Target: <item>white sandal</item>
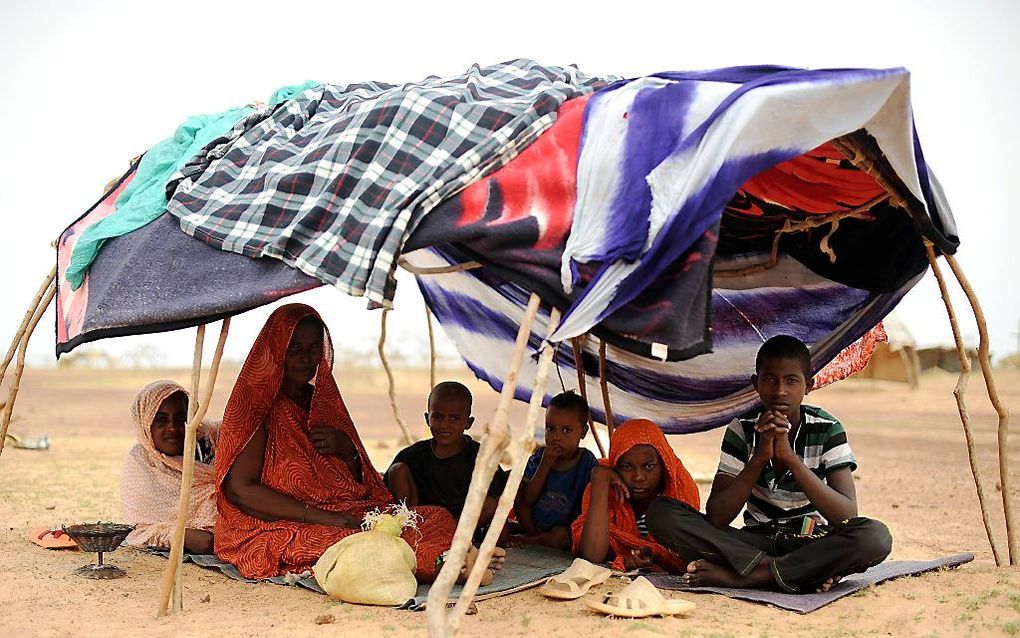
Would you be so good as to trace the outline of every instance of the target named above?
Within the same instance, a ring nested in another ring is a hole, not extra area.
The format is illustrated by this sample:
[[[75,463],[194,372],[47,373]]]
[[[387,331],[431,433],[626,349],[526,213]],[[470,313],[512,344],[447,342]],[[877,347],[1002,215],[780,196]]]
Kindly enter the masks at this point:
[[[603,596],[601,601],[585,600],[586,605],[594,611],[615,617],[638,618],[683,614],[687,614],[695,608],[695,603],[684,600],[674,600],[666,599],[658,589],[644,577],[638,577],[617,593],[609,593]]]
[[[576,558],[567,570],[560,574],[549,578],[539,591],[542,595],[552,598],[571,600],[579,598],[589,591],[592,586],[605,582],[612,574],[611,570],[594,564],[581,558]]]

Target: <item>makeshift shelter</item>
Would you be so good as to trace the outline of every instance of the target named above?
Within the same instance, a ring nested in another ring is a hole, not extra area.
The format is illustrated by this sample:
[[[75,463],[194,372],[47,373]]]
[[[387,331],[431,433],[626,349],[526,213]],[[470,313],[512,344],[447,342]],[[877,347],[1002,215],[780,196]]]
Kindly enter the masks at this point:
[[[653,75],[634,79],[592,78],[578,71],[520,60],[412,84],[310,85],[289,99],[245,110],[230,130],[202,147],[165,184],[165,205],[148,224],[118,237],[104,231],[105,245],[94,255],[75,255],[82,237],[91,241],[119,213],[121,196],[144,168],[144,157],[58,238],[57,267],[38,293],[10,350],[19,356],[2,424],[6,430],[23,368],[25,345],[46,305],[57,295],[57,354],[98,338],[199,326],[193,387],[197,397],[204,324],[224,319],[209,380],[187,429],[186,460],[210,396],[230,316],[324,283],[369,299],[370,307],[390,307],[398,263],[414,273],[426,303],[474,373],[502,394],[488,429],[450,555],[430,594],[429,623],[433,636],[455,633],[497,539],[489,533],[458,603],[449,615],[444,604],[466,553],[484,492],[503,453],[514,465],[491,528],[498,532],[522,476],[538,411],[553,393],[545,388],[553,365],[589,398],[594,417],[608,427],[633,416],[651,418],[670,434],[717,428],[756,403],[747,375],[760,342],[778,333],[795,334],[809,345],[818,382],[834,382],[864,368],[880,337],[879,323],[931,266],[943,284],[935,257],[942,254],[965,289],[981,325],[981,363],[990,396],[999,414],[1000,468],[1010,561],[1017,560],[1005,469],[1007,414],[996,396],[987,361],[987,337],[980,308],[953,256],[958,244],[951,212],[922,154],[912,119],[908,73],[903,69],[802,70],[779,67],[749,67]],[[158,610],[166,614],[183,550],[181,519]],[[512,398],[531,402],[526,422],[511,429],[506,414]],[[997,562],[984,493],[971,457],[985,525]],[[65,275],[91,258],[81,287]],[[965,433],[971,450],[968,413],[958,392]],[[958,347],[963,343],[942,286]]]
[[[853,376],[857,378],[890,381],[906,383],[913,389],[917,389],[922,368],[915,342],[905,324],[897,319],[886,318],[882,324],[887,340],[877,344],[865,368]]]
[[[955,348],[943,346],[935,346],[917,350],[919,365],[922,371],[936,368],[953,373],[959,373],[961,369],[961,361]],[[966,353],[971,365],[977,363],[979,358],[977,350],[973,348],[967,348]]]

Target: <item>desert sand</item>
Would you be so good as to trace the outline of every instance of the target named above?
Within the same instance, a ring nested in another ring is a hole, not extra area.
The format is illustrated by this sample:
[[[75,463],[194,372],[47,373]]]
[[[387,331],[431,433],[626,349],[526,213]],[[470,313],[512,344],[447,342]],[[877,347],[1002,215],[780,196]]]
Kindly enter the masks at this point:
[[[127,548],[111,553],[107,560],[125,569],[129,577],[110,581],[88,581],[72,574],[73,568],[91,561],[95,555],[41,549],[25,540],[30,526],[119,519],[118,481],[122,458],[134,442],[129,417],[130,401],[139,387],[155,378],[173,378],[187,385],[189,371],[33,369],[26,372],[11,430],[27,437],[47,433],[53,448],[43,452],[6,448],[0,462],[0,636],[197,635],[244,636],[425,635],[425,614],[339,603],[307,590],[266,584],[246,585],[192,565],[185,565],[184,615],[155,618],[156,601],[164,560]],[[1020,568],[996,568],[985,536],[952,391],[956,375],[930,371],[915,392],[901,384],[848,380],[814,393],[807,401],[824,406],[843,420],[861,465],[856,477],[861,513],[886,521],[894,535],[893,559],[926,559],[959,552],[974,552],[976,561],[959,569],[898,580],[862,591],[806,616],[710,594],[683,594],[698,605],[689,617],[631,621],[602,618],[587,611],[581,601],[559,602],[544,599],[533,590],[477,603],[479,613],[464,620],[462,636],[599,636],[603,635],[778,636],[953,636],[1020,635]],[[392,417],[381,371],[336,371],[341,389],[378,468],[383,468],[396,452],[398,431]],[[1005,550],[995,446],[995,419],[978,376],[973,376],[969,392],[979,464],[993,510],[996,536]],[[721,429],[670,439],[705,491],[716,466]],[[402,370],[399,377],[401,411],[417,436],[425,434],[421,418],[428,375]],[[476,397],[477,437],[495,407],[496,393],[470,379]],[[999,391],[1008,406],[1020,406],[1020,371],[999,371]],[[223,369],[210,414],[220,415],[237,369]],[[1020,485],[1020,465],[1014,460],[1011,470],[1014,500]],[[1014,434],[1010,448],[1013,460],[1020,458],[1020,438]],[[617,578],[592,591],[608,592],[623,584]],[[331,614],[335,622],[318,626],[315,618]]]

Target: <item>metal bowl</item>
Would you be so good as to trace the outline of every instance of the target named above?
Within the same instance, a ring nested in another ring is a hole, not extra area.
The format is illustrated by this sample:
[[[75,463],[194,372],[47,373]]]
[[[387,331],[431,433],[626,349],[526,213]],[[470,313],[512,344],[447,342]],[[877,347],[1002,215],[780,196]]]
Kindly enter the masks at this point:
[[[110,552],[115,550],[125,539],[135,526],[108,522],[99,522],[95,523],[86,523],[62,527],[63,531],[74,540],[83,551],[90,552]]]

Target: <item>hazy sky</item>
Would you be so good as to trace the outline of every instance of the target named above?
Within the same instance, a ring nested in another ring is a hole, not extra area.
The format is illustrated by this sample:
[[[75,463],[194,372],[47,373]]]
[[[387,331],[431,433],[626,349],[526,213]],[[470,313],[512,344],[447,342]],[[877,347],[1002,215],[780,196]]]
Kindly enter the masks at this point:
[[[818,68],[906,66],[911,72],[916,123],[927,159],[946,189],[963,241],[958,257],[983,302],[997,355],[1015,351],[1020,310],[1016,248],[1020,235],[1016,149],[1020,147],[1019,3],[1013,2],[651,2],[600,3],[286,2],[64,2],[4,0],[0,7],[0,200],[4,245],[0,252],[0,342],[5,350],[28,303],[55,258],[49,243],[99,196],[105,183],[125,170],[130,159],[170,134],[188,115],[216,111],[266,97],[279,86],[311,80],[341,84],[363,80],[414,81],[426,75],[455,74],[475,62],[487,64],[523,56],[558,65],[575,63],[587,73],[633,76],[654,72],[768,63]],[[366,352],[377,335],[379,314],[366,311],[364,301],[322,289],[297,297],[321,308],[337,339]],[[896,310],[921,344],[951,343],[948,320],[930,274]],[[415,349],[422,344],[423,306],[412,279],[403,276],[392,318],[395,348]],[[165,352],[168,363],[189,364],[193,330],[99,342],[99,348],[120,352],[149,342]],[[237,317],[228,348],[229,357],[243,359],[268,310]],[[43,319],[29,352],[33,362],[53,361],[53,313]],[[962,294],[953,294],[966,338],[976,344],[977,332]]]

